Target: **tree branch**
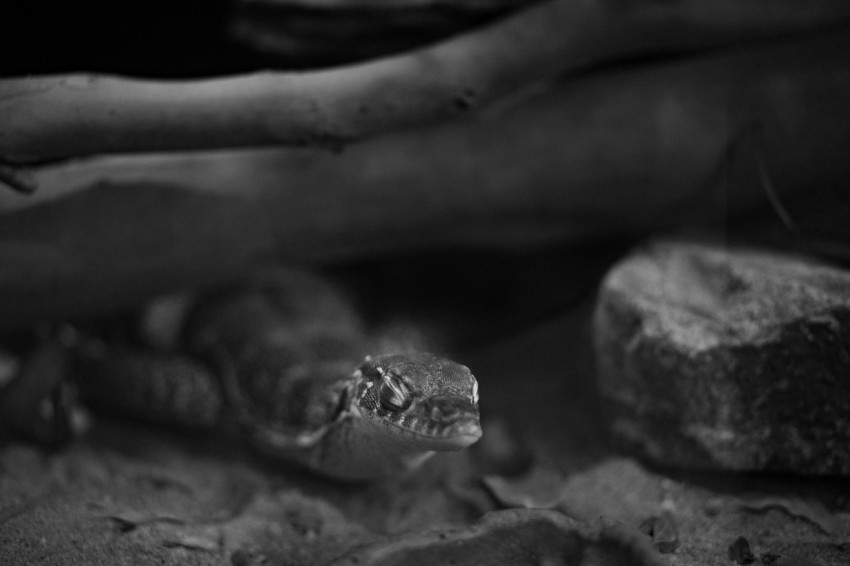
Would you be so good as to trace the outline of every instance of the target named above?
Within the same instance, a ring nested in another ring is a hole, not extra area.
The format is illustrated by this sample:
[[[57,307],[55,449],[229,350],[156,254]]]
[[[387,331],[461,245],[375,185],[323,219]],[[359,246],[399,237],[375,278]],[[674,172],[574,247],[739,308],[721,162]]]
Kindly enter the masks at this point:
[[[551,0],[522,11],[492,25],[407,54],[334,69],[302,73],[269,72],[228,78],[179,82],[160,82],[91,75],[70,75],[0,81],[0,160],[8,165],[32,163],[100,153],[183,150],[279,145],[338,145],[379,133],[418,125],[461,114],[537,81],[603,61],[666,50],[679,50],[727,43],[831,24],[850,17],[850,4],[843,0],[817,0],[801,4],[796,0],[684,0],[675,2],[646,0]]]

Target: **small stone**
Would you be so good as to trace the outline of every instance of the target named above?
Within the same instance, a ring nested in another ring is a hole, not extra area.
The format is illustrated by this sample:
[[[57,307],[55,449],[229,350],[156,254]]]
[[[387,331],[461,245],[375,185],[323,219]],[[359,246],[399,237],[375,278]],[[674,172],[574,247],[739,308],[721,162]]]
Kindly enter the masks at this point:
[[[653,545],[660,553],[673,553],[679,546],[678,531],[675,522],[671,513],[665,511],[659,516],[654,516],[643,521],[639,527],[640,531],[650,537]]]
[[[613,435],[619,442],[660,465],[697,469],[753,470],[821,474],[850,474],[850,273],[810,261],[779,254],[684,243],[656,243],[621,262],[610,271],[602,285],[595,315],[595,336],[601,392],[610,418]]]
[[[508,477],[496,475],[484,476],[481,481],[496,500],[505,507],[512,508],[543,509],[555,508],[563,498],[564,480],[562,475],[554,471],[539,466],[535,466],[523,476]]]
[[[750,564],[755,561],[755,557],[750,548],[748,540],[744,536],[740,536],[729,546],[728,553],[729,560],[733,561],[738,564]]]

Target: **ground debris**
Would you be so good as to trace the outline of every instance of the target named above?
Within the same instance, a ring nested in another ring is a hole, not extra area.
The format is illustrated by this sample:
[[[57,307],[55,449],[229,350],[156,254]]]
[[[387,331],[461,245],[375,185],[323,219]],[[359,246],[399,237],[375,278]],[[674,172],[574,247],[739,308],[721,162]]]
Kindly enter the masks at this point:
[[[217,529],[213,529],[208,532],[195,533],[191,534],[182,534],[162,541],[162,545],[167,548],[181,548],[192,551],[198,551],[214,553],[219,553],[223,545],[223,539],[221,531]]]
[[[740,536],[729,546],[728,553],[729,560],[733,561],[738,564],[749,564],[755,562],[755,557],[750,548],[748,540],[744,536]]]
[[[564,478],[556,472],[539,466],[535,466],[525,474],[519,477],[506,477],[497,475],[485,476],[482,480],[483,484],[498,502],[506,508],[546,509],[554,508],[561,502]]]
[[[648,518],[640,525],[639,530],[650,537],[653,545],[660,553],[673,553],[679,546],[678,531],[673,517],[671,513],[667,511],[663,511],[659,516],[653,516]]]
[[[823,566],[823,563],[813,558],[793,555],[784,555],[780,556],[772,554],[762,555],[762,563],[774,566]]]
[[[823,504],[815,500],[784,496],[763,496],[736,500],[735,505],[742,510],[758,513],[762,513],[772,510],[779,510],[793,517],[804,520],[815,526],[826,535],[833,536],[837,533],[838,527],[836,518]]]
[[[118,532],[122,534],[130,533],[140,527],[149,525],[160,524],[184,525],[185,521],[181,518],[169,516],[149,516],[132,514],[123,516],[115,515],[106,515],[104,518],[114,523]]]

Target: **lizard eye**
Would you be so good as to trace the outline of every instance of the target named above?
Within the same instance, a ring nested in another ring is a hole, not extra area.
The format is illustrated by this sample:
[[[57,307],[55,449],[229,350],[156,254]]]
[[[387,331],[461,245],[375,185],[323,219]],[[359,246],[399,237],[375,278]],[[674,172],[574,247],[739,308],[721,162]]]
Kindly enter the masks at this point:
[[[408,390],[405,384],[397,376],[385,376],[380,386],[379,397],[381,406],[387,410],[396,412],[405,410],[410,406],[411,402]]]

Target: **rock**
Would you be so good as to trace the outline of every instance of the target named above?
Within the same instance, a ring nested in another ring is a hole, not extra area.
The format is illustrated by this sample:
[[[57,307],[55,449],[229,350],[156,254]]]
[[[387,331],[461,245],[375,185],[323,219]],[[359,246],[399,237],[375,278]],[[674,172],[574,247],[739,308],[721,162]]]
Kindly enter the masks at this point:
[[[588,566],[602,564],[627,564],[637,566],[663,566],[667,564],[640,532],[621,523],[592,527],[571,519],[556,511],[536,509],[513,509],[487,513],[474,525],[464,528],[433,529],[422,532],[415,532],[362,546],[331,562],[331,566],[380,566],[402,564],[413,566],[440,564],[507,566],[527,566],[545,564],[555,566]]]
[[[850,474],[850,273],[799,258],[772,253],[699,244],[658,242],[622,261],[611,270],[602,283],[594,323],[600,388],[615,440],[658,464],[695,469],[762,470],[817,474]]]

